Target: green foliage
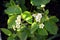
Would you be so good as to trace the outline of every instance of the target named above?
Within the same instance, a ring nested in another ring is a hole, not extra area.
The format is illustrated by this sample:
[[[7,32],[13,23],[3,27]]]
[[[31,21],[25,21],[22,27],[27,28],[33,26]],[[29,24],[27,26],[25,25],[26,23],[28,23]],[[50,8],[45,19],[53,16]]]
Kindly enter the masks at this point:
[[[19,2],[17,3],[21,5],[20,6],[23,12],[27,10],[26,6],[25,5],[25,0],[16,0]]]
[[[1,31],[5,33],[6,35],[11,36],[12,34],[13,33],[9,30],[4,28],[1,28]]]
[[[56,24],[57,21],[58,23],[59,19],[55,16],[50,16],[49,14],[49,10],[47,9],[46,11],[44,8],[46,4],[50,2],[50,0],[30,0],[30,3],[33,5],[30,5],[36,7],[36,9],[32,11],[33,12],[26,10],[29,8],[26,8],[25,1],[26,0],[10,0],[10,2],[6,4],[7,10],[6,8],[5,13],[9,15],[9,18],[7,22],[8,26],[8,29],[2,28],[1,27],[1,31],[5,33],[5,34],[9,36],[7,39],[8,40],[27,40],[29,37],[30,39],[29,40],[47,40],[47,38],[48,34],[53,34],[53,35],[57,34],[58,28]],[[40,7],[41,6],[43,7]],[[40,15],[41,15],[41,16],[40,17]],[[37,21],[39,22],[36,22]],[[41,24],[41,25],[40,26],[40,24]],[[49,32],[50,33],[48,33],[48,32]]]
[[[50,19],[50,21],[54,22],[58,22],[60,20],[55,16],[51,16]]]
[[[10,0],[10,2],[7,2],[5,6],[7,7],[14,6],[15,6],[15,4],[14,0]]]
[[[32,24],[32,17],[30,12],[26,11],[23,13],[22,14],[22,18],[30,24]]]
[[[25,0],[18,0],[18,2],[22,5],[26,4],[25,3]]]
[[[8,38],[7,40],[16,40],[11,36],[9,37]]]
[[[27,9],[25,5],[21,5],[22,12],[26,11]]]
[[[7,40],[15,40],[16,34],[11,34],[13,35],[9,36]]]
[[[45,23],[45,27],[47,30],[48,31],[52,34],[57,34],[58,28],[56,24],[55,23],[59,21],[57,17],[55,16],[51,16],[50,19],[45,22],[43,23]]]
[[[38,29],[38,34],[44,36],[44,35],[48,35],[48,32],[44,29]]]
[[[31,0],[31,4],[35,6],[38,6],[49,3],[51,1],[49,0]]]
[[[50,14],[49,13],[49,10],[47,10],[43,13],[46,15]]]
[[[8,23],[8,28],[12,28],[12,25],[16,24],[15,23],[15,21],[17,18],[16,19],[17,15],[13,15],[11,16],[10,16],[7,23]]]
[[[26,32],[22,31],[24,32],[18,32],[17,34],[20,39],[21,40],[27,40],[27,32],[25,31]]]
[[[48,32],[49,30],[49,33],[53,34],[57,34],[58,29],[54,22],[52,20],[52,23],[49,19],[49,21],[43,22],[45,23],[45,27]]]
[[[38,25],[35,21],[33,24],[32,22],[31,29],[31,33],[33,33],[38,29]]]
[[[43,22],[47,21],[47,16],[43,16],[41,20],[41,22]]]
[[[6,9],[5,12],[6,14],[11,15],[21,14],[22,12],[21,8],[17,5],[13,6],[11,6]]]

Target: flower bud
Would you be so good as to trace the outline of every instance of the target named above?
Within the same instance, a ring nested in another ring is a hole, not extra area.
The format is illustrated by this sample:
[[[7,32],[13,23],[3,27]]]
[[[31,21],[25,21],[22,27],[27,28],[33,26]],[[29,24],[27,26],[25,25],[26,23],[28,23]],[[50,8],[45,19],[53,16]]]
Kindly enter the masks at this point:
[[[46,7],[44,6],[46,5],[41,5],[42,8]]]

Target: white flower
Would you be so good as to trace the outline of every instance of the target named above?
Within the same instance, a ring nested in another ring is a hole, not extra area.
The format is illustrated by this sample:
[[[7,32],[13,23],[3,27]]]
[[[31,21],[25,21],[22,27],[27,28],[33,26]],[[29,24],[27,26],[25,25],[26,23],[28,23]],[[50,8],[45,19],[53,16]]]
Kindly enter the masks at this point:
[[[15,20],[16,24],[21,24],[21,21],[19,20]]]
[[[21,19],[21,17],[22,16],[18,15],[16,20],[15,21],[16,24],[15,25],[11,25],[13,26],[13,30],[20,29]]]
[[[19,14],[17,17],[17,20],[15,20],[16,24],[21,24],[21,16]]]
[[[42,18],[42,14],[40,13],[38,13],[36,17],[36,21],[39,22],[40,22],[41,18]]]
[[[18,14],[17,19],[21,19],[21,16],[19,15]]]
[[[42,18],[42,13],[38,13],[37,16],[40,18]]]
[[[44,28],[44,24],[42,23],[43,24],[39,24],[39,28],[43,28],[42,29]]]
[[[16,28],[20,28],[20,25],[18,24],[16,24]]]
[[[34,14],[31,16],[35,17],[36,22],[40,22],[41,18],[42,18],[42,14],[40,13],[36,13],[38,14]]]
[[[31,15],[34,17],[36,17],[36,14]]]
[[[40,19],[37,15],[35,19],[37,21],[35,22],[40,22]]]
[[[15,20],[16,24],[21,24],[21,16],[19,14],[17,17],[17,18],[16,22]]]
[[[41,5],[42,8],[46,6],[45,5]]]
[[[21,20],[21,16],[19,14],[17,17],[17,20],[15,20],[16,24],[16,28],[20,28]]]

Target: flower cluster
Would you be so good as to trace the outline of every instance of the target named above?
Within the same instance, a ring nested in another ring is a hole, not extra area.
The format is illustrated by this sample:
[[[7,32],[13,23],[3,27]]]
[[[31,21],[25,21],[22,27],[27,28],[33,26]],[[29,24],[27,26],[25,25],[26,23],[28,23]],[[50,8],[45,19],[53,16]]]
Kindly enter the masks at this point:
[[[44,24],[42,22],[40,25],[39,23],[39,28],[43,28],[42,29],[44,28]]]
[[[42,17],[42,13],[39,13],[31,15],[35,18],[36,22],[40,22]],[[43,24],[39,24],[39,28],[44,28],[44,24],[42,23]]]
[[[13,29],[16,30],[16,28],[18,32],[20,29],[21,20],[21,16],[19,14],[17,17],[17,20],[15,20],[16,25],[13,25]]]
[[[40,22],[41,18],[42,18],[42,14],[40,13],[35,14],[31,15],[35,18],[36,22]]]

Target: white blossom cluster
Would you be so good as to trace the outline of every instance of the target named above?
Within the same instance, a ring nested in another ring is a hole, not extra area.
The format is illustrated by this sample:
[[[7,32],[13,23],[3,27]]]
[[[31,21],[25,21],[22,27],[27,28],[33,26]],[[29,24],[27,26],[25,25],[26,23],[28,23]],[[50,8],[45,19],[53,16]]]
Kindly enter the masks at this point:
[[[16,30],[19,31],[20,29],[21,20],[21,16],[19,15],[18,15],[16,20],[15,21],[16,25],[12,25],[14,30],[18,29]]]
[[[35,14],[31,15],[35,18],[36,22],[40,22],[41,18],[42,18],[42,14],[40,13]]]
[[[35,18],[36,22],[40,22],[42,17],[42,13],[39,13],[31,15]],[[39,28],[43,28],[42,29],[44,28],[44,24],[42,23],[43,24],[39,24]]]
[[[42,29],[44,28],[44,24],[42,22],[40,25],[39,23],[39,28],[43,28]]]

